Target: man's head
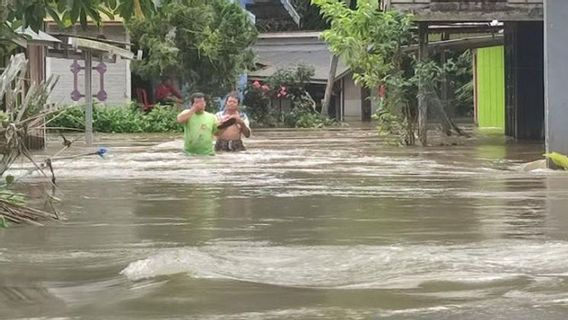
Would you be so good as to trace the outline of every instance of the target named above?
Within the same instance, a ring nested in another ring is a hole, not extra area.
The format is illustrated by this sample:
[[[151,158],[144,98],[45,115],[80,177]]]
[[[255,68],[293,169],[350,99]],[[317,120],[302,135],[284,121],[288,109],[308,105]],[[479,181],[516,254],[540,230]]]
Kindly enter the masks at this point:
[[[202,112],[205,110],[206,104],[205,96],[203,93],[197,92],[191,95],[191,103],[194,108],[195,108],[196,112]]]
[[[239,96],[237,92],[232,92],[227,95],[225,102],[225,110],[229,112],[233,112],[238,111],[240,101]]]

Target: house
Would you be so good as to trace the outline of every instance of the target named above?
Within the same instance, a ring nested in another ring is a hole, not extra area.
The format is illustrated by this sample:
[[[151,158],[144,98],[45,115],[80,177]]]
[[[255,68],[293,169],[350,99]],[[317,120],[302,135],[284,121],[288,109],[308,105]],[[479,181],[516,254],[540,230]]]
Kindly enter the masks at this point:
[[[130,66],[130,60],[118,58],[112,63],[105,63],[105,71],[103,75],[100,71],[93,72],[93,81],[95,94],[99,92],[106,92],[105,101],[98,100],[108,105],[121,105],[129,102],[134,96],[131,83],[135,82],[135,87],[145,87],[149,98],[153,97],[152,83],[147,83],[133,76]],[[100,28],[94,25],[90,25],[85,29],[77,27],[73,30],[60,30],[55,21],[47,21],[45,31],[51,34],[74,34],[81,37],[91,38],[122,46],[129,47],[130,39],[122,20],[118,18],[110,19],[103,15],[103,20]],[[47,76],[58,75],[60,79],[50,99],[49,103],[64,104],[76,103],[77,99],[72,96],[75,85],[75,77],[79,87],[83,85],[84,73],[81,69],[76,76],[71,70],[73,62],[64,58],[48,57],[45,63],[45,72]],[[268,14],[276,14],[282,17],[290,17],[299,23],[299,17],[288,0],[269,1],[265,0],[239,0],[240,5],[247,9],[254,22],[255,18],[254,12],[264,17]],[[95,66],[102,61],[94,61]]]
[[[294,68],[300,65],[310,66],[314,68],[315,73],[310,82],[310,90],[313,97],[318,103],[323,99],[323,95],[329,74],[332,55],[324,41],[320,39],[320,32],[300,32],[265,33],[261,34],[253,48],[258,58],[258,63],[261,68],[248,74],[249,80],[264,80],[280,69]],[[370,120],[370,115],[376,111],[376,105],[366,103],[368,99],[364,89],[354,83],[352,71],[339,61],[334,82],[333,99],[329,110],[331,116],[343,121]]]
[[[93,61],[93,67],[102,66],[92,73],[93,91],[99,101],[109,105],[121,105],[130,101],[132,96],[131,91],[131,77],[130,60],[119,57],[112,61],[101,56],[98,60]],[[72,69],[75,60],[64,56],[55,57],[51,56],[46,58],[45,69],[46,76],[55,75],[59,76],[59,81],[49,99],[48,103],[61,104],[71,104],[80,102],[79,97],[71,94],[77,89],[84,87],[84,70],[80,70],[75,74]],[[91,24],[85,29],[78,27],[74,30],[61,30],[54,21],[46,21],[45,31],[54,36],[66,34],[104,42],[110,44],[128,48],[130,44],[128,34],[121,20],[103,20],[100,28]]]
[[[504,90],[494,91],[489,87],[476,91],[478,95],[488,94],[488,100],[478,96],[477,102],[491,102],[491,94],[504,95],[504,102],[493,99],[493,105],[498,102],[503,111],[505,134],[518,139],[543,139],[545,135],[545,47],[557,52],[563,52],[567,48],[556,44],[565,42],[563,37],[556,39],[550,38],[545,42],[547,12],[560,21],[549,22],[551,30],[556,30],[556,36],[561,36],[565,29],[565,19],[556,14],[568,10],[567,1],[520,0],[481,0],[477,1],[463,0],[390,0],[383,3],[391,9],[413,13],[415,19],[426,33],[431,25],[442,23],[452,28],[467,22],[483,22],[487,24],[498,21],[503,22],[504,38],[504,51],[495,48],[493,57],[491,51],[478,51],[478,63],[476,67],[479,76],[486,76],[486,81],[497,81],[501,87],[501,73],[504,80]],[[559,117],[550,118],[558,127],[557,132],[568,134],[566,127],[560,119],[568,119],[568,112],[564,112],[562,108],[555,108]],[[558,67],[564,64],[566,55],[559,55],[555,65],[549,64],[553,73],[562,70]],[[478,119],[484,120],[485,116],[482,112],[502,112],[490,107],[478,106]],[[484,73],[485,67],[492,71],[499,67],[498,74]],[[568,143],[560,143],[561,149],[568,151]],[[561,105],[565,99],[558,95],[557,105]],[[549,10],[544,10],[550,4]],[[555,81],[549,84],[560,83]],[[560,92],[566,91],[560,88]]]

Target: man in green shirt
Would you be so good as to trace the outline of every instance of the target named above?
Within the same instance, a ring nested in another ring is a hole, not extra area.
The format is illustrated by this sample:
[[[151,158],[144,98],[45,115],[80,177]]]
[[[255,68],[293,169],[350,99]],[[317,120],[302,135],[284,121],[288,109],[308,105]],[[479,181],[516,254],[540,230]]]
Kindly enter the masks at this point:
[[[213,140],[214,142],[214,135],[217,131],[217,120],[215,116],[205,110],[206,103],[204,94],[200,93],[196,93],[191,96],[191,108],[183,111],[177,116],[177,122],[184,125],[184,149],[187,153],[195,155],[214,155]]]

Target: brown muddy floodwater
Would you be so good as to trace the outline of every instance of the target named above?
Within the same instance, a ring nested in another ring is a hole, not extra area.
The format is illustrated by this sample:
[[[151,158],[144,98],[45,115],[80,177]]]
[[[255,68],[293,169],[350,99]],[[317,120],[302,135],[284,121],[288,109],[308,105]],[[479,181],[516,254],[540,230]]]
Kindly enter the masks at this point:
[[[57,193],[67,221],[42,227],[16,226],[0,230],[0,319],[448,319],[568,319],[568,174],[562,172],[521,170],[521,163],[540,158],[543,145],[506,143],[502,137],[482,137],[463,146],[399,148],[381,145],[374,130],[351,129],[330,131],[288,131],[258,132],[247,144],[248,152],[203,158],[189,157],[180,152],[181,141],[162,135],[105,135],[99,143],[111,149],[107,159],[85,158],[55,162],[59,188]],[[23,189],[37,195],[45,186],[44,180],[35,175],[25,178]],[[31,166],[16,164],[13,174],[21,174]],[[80,153],[90,149],[79,146],[70,152]]]

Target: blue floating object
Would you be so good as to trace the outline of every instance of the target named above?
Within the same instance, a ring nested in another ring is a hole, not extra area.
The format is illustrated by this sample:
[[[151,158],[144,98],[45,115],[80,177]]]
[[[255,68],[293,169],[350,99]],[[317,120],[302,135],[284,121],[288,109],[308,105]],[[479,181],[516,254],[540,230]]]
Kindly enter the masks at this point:
[[[103,147],[102,147],[98,149],[96,153],[98,155],[102,158],[104,158],[104,156],[108,151],[108,149]]]

